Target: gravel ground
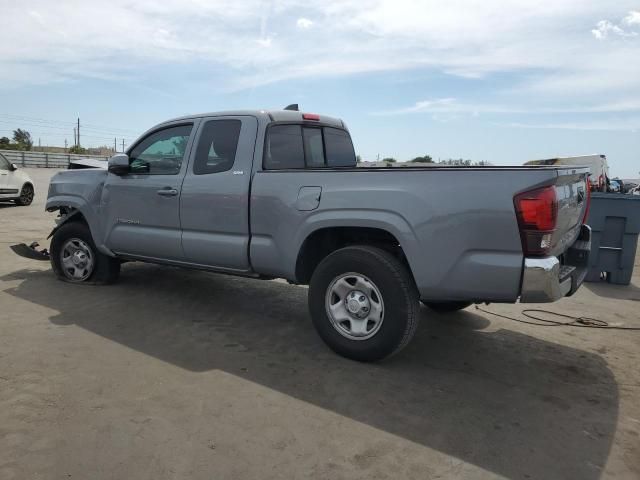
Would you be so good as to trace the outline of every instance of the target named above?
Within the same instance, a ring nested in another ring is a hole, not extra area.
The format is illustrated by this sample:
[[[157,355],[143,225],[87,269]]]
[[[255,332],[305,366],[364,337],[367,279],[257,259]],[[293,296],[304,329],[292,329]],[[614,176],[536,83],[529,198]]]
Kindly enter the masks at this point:
[[[640,332],[532,326],[492,316],[471,308],[445,317],[423,309],[420,328],[412,344],[394,359],[377,364],[357,364],[332,354],[314,333],[306,308],[306,288],[137,263],[124,264],[120,282],[108,287],[75,286],[55,280],[47,262],[28,261],[11,253],[10,244],[37,239],[44,246],[54,218],[42,210],[51,170],[29,170],[37,185],[37,198],[31,207],[0,206],[0,479],[201,479],[387,478],[640,479]],[[632,285],[587,284],[573,297],[545,307],[564,314],[595,317],[614,324],[640,327],[640,269],[638,259]],[[490,305],[487,309],[520,318],[521,305]]]

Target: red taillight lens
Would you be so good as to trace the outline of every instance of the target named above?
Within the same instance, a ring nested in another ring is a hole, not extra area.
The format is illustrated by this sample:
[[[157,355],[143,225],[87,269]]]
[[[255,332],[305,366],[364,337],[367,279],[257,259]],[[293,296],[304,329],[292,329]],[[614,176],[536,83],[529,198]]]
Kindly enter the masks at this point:
[[[556,227],[558,206],[555,188],[551,186],[521,193],[515,196],[514,201],[524,254],[529,255],[546,255],[551,248],[552,235]]]
[[[320,121],[320,115],[316,114],[308,113],[304,113],[303,115],[303,119],[306,120]]]
[[[588,218],[591,200],[591,194],[590,181],[589,177],[587,177],[586,184],[586,204],[585,211],[582,223],[586,224]]]

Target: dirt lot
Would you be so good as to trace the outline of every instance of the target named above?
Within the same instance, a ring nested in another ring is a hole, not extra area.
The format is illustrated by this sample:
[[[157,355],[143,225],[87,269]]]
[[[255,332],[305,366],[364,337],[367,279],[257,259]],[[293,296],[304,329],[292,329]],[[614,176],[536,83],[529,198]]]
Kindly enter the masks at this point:
[[[442,317],[424,308],[418,335],[407,349],[389,361],[374,365],[350,362],[331,353],[314,333],[306,308],[306,289],[277,282],[263,282],[136,263],[124,264],[120,283],[106,287],[76,286],[56,281],[47,263],[18,258],[7,247],[13,243],[47,237],[54,217],[42,211],[50,170],[30,170],[37,184],[37,199],[31,207],[0,206],[0,479],[121,479],[420,478],[474,478],[553,479],[640,478],[640,332],[531,326],[488,315],[473,309]],[[566,314],[594,316],[614,324],[640,327],[640,267],[637,260],[633,285],[626,287],[587,283],[574,297],[546,307]],[[519,305],[490,305],[489,310],[516,316],[524,308]]]

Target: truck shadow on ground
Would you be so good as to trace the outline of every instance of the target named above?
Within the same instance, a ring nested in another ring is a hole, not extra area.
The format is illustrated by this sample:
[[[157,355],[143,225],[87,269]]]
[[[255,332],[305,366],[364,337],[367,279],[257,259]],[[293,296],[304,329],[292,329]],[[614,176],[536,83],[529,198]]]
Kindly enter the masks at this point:
[[[598,296],[615,299],[640,301],[640,288],[639,288],[633,284],[625,285],[620,285],[608,283],[604,281],[599,282],[586,282],[582,285]]]
[[[56,325],[75,325],[113,341],[191,371],[222,370],[318,406],[445,453],[509,478],[564,478],[599,479],[611,448],[618,415],[618,387],[604,360],[595,354],[547,342],[510,330],[484,331],[490,321],[466,310],[444,318],[423,308],[420,328],[413,342],[400,354],[380,364],[361,364],[343,359],[329,351],[314,332],[307,312],[306,289],[275,282],[265,282],[142,264],[126,264],[119,284],[105,287],[76,286],[57,281],[50,271],[20,271],[5,276],[3,280],[21,280],[17,287],[4,290],[18,298],[54,309],[57,313],[49,319]]]

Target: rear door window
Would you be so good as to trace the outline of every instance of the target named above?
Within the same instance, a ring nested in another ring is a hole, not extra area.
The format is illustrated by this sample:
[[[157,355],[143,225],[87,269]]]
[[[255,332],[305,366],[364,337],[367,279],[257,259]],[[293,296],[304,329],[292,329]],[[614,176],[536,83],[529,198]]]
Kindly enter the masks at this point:
[[[276,125],[269,128],[268,133],[267,150],[265,160],[265,168],[270,169],[300,169],[305,167],[305,159],[302,134],[302,127],[299,125]]]
[[[193,174],[198,175],[209,174],[221,172],[231,169],[234,163],[240,134],[241,124],[241,120],[210,120],[204,126],[198,144],[193,169]]]
[[[334,128],[326,127],[324,129],[326,154],[327,166],[332,167],[352,167],[356,165],[355,153],[351,139],[349,135],[346,131]]]

